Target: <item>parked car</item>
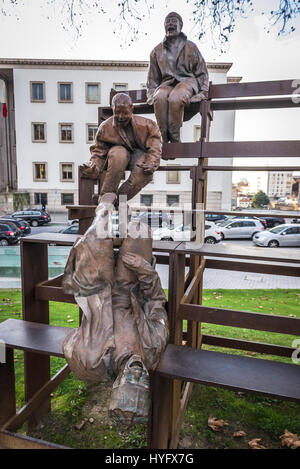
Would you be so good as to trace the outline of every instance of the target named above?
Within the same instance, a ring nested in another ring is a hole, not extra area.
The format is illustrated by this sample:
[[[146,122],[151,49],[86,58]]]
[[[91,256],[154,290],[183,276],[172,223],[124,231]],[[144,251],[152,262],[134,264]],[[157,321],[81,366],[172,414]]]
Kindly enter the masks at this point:
[[[256,233],[266,230],[262,224],[259,220],[250,219],[248,220],[243,218],[239,219],[235,218],[224,222],[218,225],[218,229],[220,230],[222,239],[241,238],[249,239],[253,237]]]
[[[191,224],[185,225],[181,224],[173,229],[169,229],[168,227],[159,228],[153,231],[153,240],[159,240],[182,241],[191,241]],[[205,222],[205,243],[211,244],[215,244],[221,240],[221,236],[220,232],[214,223],[210,222]]]
[[[68,227],[60,230],[59,232],[61,233],[68,234],[78,234],[79,228],[79,224],[74,223]]]
[[[7,246],[11,244],[17,244],[21,236],[19,233],[19,230],[15,229],[10,225],[6,223],[0,223],[0,246]]]
[[[35,209],[32,209],[28,210],[24,210],[12,213],[12,217],[13,217],[19,220],[24,220],[28,222],[31,226],[35,227],[41,225],[48,224],[51,220],[51,218],[49,214],[40,210]]]
[[[24,220],[19,220],[10,216],[3,216],[1,217],[0,218],[0,223],[9,223],[9,224],[13,223],[20,231],[20,235],[23,236],[30,234],[31,230],[29,223]]]
[[[205,215],[205,219],[206,221],[215,223],[217,222],[221,222],[225,221],[228,217],[226,215],[220,214],[211,214],[209,213]]]
[[[256,220],[260,221],[260,222],[264,227],[266,230],[267,226],[267,221],[261,218],[254,216],[244,216],[238,215],[240,216],[235,216],[231,218],[234,219],[245,219]]]
[[[275,248],[281,246],[291,246],[300,247],[300,224],[291,224],[287,224],[279,225],[271,229],[258,234],[258,232],[253,238],[253,242],[258,246],[262,246]]]
[[[169,213],[156,211],[156,212],[152,211],[154,212],[145,212],[141,214],[133,214],[132,218],[133,220],[137,220],[137,219],[143,222],[148,224],[152,229],[154,228],[167,227],[171,227],[174,225],[173,220],[173,214]]]
[[[287,223],[286,222],[286,220],[284,218],[280,217],[258,217],[266,224],[266,228],[269,229],[279,225]]]

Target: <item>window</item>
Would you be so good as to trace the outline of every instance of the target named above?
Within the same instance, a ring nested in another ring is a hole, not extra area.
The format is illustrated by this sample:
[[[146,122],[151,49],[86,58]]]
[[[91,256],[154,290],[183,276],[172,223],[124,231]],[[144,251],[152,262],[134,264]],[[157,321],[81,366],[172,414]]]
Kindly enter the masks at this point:
[[[96,134],[98,129],[98,125],[96,124],[87,124],[87,143],[93,143],[95,140]]]
[[[30,82],[30,94],[31,102],[45,102],[45,82]]]
[[[32,142],[36,142],[45,143],[46,141],[46,124],[44,123],[32,123]]]
[[[292,227],[288,229],[284,232],[287,234],[298,234],[299,232],[299,228],[297,227]]]
[[[178,206],[179,204],[179,195],[167,195],[167,205],[170,206]]]
[[[47,205],[48,203],[47,197],[47,193],[34,193],[34,204],[37,205]]]
[[[47,163],[43,162],[44,163],[33,163],[33,172],[34,170],[33,179],[35,181],[47,181]]]
[[[150,206],[148,207],[152,206],[153,200],[153,195],[148,194],[146,195],[147,194],[142,194],[140,197],[140,201],[141,205]]]
[[[61,205],[73,205],[74,203],[74,194],[72,193],[61,193]]]
[[[171,184],[179,184],[180,182],[180,171],[178,170],[174,170],[176,171],[167,171],[166,174],[166,183]]]
[[[201,136],[201,126],[197,125],[195,125],[194,128],[194,141],[199,141]]]
[[[73,84],[71,83],[58,83],[58,102],[63,103],[73,102]]]
[[[86,83],[86,103],[100,103],[100,83]]]
[[[115,83],[114,82],[113,87],[115,90],[116,91],[123,92],[121,91],[126,91],[128,87],[128,84],[126,83]]]
[[[60,163],[60,179],[62,182],[67,181],[71,182],[74,181],[74,164],[72,163]]]
[[[60,123],[59,126],[59,139],[60,143],[72,143],[74,142],[73,137],[73,124],[71,123]]]

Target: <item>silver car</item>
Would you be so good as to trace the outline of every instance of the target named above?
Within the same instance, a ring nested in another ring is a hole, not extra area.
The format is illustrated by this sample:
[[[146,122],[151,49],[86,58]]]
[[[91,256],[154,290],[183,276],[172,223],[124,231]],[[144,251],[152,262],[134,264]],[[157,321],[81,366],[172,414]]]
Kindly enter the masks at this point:
[[[238,219],[234,218],[234,219],[227,220],[218,225],[218,228],[221,233],[222,239],[237,238],[249,238],[247,239],[253,238],[254,235],[262,231],[264,231],[264,227],[262,223],[258,220],[252,219],[244,219],[246,218]]]
[[[282,224],[258,234],[253,237],[253,241],[256,245],[261,246],[270,247],[289,246],[300,247],[300,224]]]

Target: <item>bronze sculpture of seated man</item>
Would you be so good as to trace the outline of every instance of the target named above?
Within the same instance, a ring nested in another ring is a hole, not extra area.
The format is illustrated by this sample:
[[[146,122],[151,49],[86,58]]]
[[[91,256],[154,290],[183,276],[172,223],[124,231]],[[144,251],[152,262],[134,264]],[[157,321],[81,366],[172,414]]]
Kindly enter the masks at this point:
[[[154,172],[159,167],[161,154],[161,137],[159,129],[156,123],[149,119],[139,116],[133,115],[133,108],[131,99],[126,93],[117,93],[112,100],[113,116],[104,121],[99,127],[96,135],[95,142],[90,148],[91,156],[89,162],[81,167],[84,175],[94,178],[98,178],[101,172],[106,168],[106,174],[101,189],[101,195],[108,193],[115,193],[118,195],[126,195],[128,200],[132,198],[146,185],[152,181]],[[125,170],[131,170],[129,178],[119,187],[120,182]]]
[[[183,22],[180,15],[174,12],[172,12],[167,15],[164,22],[166,35],[163,41],[154,48],[150,55],[150,63],[147,82],[147,88],[148,104],[153,104],[156,119],[162,135],[163,142],[180,142],[180,130],[183,121],[184,107],[190,103],[200,101],[207,98],[208,90],[208,73],[206,64],[200,52],[195,44],[187,39],[186,35],[182,31]]]

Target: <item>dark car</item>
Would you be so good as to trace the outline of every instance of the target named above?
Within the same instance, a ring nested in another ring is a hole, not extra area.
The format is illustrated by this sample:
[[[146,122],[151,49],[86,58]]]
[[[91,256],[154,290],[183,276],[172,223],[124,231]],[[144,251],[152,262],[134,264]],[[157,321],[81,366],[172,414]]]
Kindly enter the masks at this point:
[[[31,209],[29,210],[24,210],[12,213],[12,217],[13,217],[19,220],[24,220],[28,222],[31,226],[35,227],[39,225],[43,225],[48,223],[51,219],[49,215],[49,214],[40,210]]]
[[[31,231],[31,229],[29,223],[24,220],[19,220],[10,216],[2,216],[4,217],[0,217],[0,223],[9,223],[9,224],[13,223],[20,231],[21,236],[24,236],[30,233]]]
[[[214,223],[218,221],[223,221],[227,219],[228,217],[226,215],[220,214],[213,214],[209,213],[205,215],[205,216],[206,221],[212,222]]]
[[[172,227],[174,224],[173,220],[173,216],[171,213],[161,212],[157,211],[159,212],[145,212],[141,214],[136,214],[136,215],[132,217],[132,219],[139,220],[147,224],[152,228],[158,228],[166,226],[168,226]]]
[[[286,223],[285,219],[281,217],[260,217],[259,219],[263,222],[265,222],[265,228],[269,229],[279,225],[284,224]]]
[[[0,246],[7,246],[11,244],[17,244],[20,238],[19,230],[13,228],[13,226],[6,223],[0,223]]]

